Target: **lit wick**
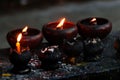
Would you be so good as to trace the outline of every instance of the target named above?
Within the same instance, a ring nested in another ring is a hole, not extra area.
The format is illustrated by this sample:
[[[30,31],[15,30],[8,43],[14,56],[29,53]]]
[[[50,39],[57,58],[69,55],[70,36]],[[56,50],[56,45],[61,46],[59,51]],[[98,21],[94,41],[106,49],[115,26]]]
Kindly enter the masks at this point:
[[[23,35],[27,35],[27,32],[28,26],[25,27],[25,29],[24,27],[22,31]]]
[[[20,54],[21,52],[20,45],[20,41],[22,37],[22,33],[20,33],[17,38],[16,49],[17,49],[17,53]]]
[[[63,18],[57,26],[56,29],[63,29],[63,25],[65,21],[65,18]]]
[[[90,22],[91,24],[96,25],[97,23],[96,18],[93,18]]]

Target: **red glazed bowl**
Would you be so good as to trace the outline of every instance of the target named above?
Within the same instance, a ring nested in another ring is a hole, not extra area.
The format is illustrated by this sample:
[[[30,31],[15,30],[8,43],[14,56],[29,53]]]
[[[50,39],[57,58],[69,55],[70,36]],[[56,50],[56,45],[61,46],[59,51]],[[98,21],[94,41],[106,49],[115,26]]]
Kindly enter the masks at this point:
[[[59,22],[51,22],[53,23],[49,23],[45,25],[44,24],[42,31],[45,38],[49,43],[54,44],[59,44],[63,43],[64,39],[69,40],[74,39],[72,38],[76,37],[77,33],[78,33],[77,30],[77,26],[75,26],[75,24],[71,22],[65,22],[63,26],[63,27],[62,31],[61,29],[56,29],[56,25],[57,26]]]
[[[112,23],[108,20],[104,18],[96,17],[96,20],[97,24],[91,24],[90,21],[94,18],[89,17],[91,18],[88,18],[81,20],[77,22],[78,32],[83,38],[94,38],[99,37],[97,38],[103,39],[111,32],[112,28]]]
[[[21,41],[20,40],[20,44],[22,47],[26,47],[26,46],[30,48],[31,49],[35,48],[40,45],[43,39],[43,36],[41,31],[37,29],[33,28],[28,28],[27,33],[27,35],[23,35]],[[13,30],[7,33],[7,40],[8,42],[12,48],[16,48],[16,46],[17,38],[18,34],[22,32],[22,29],[17,29]]]

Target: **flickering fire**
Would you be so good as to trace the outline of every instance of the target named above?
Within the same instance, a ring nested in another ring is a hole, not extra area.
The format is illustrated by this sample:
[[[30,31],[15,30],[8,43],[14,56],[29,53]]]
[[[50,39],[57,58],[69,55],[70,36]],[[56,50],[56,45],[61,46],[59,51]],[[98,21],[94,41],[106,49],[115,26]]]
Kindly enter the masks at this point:
[[[20,41],[22,37],[22,33],[20,33],[17,38],[16,48],[19,55],[21,53],[20,42]]]
[[[97,24],[96,18],[93,18],[90,22],[93,24]]]
[[[27,32],[28,26],[25,26],[27,27],[23,28],[22,32],[25,33],[23,32]]]
[[[20,33],[17,38],[17,42],[20,42],[21,38],[22,38],[22,34]]]
[[[65,21],[65,18],[63,18],[57,26],[57,28],[63,29],[63,25]]]

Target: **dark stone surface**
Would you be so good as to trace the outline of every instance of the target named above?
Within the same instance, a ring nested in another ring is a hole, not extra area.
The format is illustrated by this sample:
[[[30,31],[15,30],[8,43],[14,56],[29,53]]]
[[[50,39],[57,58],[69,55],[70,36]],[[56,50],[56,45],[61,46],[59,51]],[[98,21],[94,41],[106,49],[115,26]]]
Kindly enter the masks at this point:
[[[32,69],[30,73],[23,75],[17,75],[13,74],[9,77],[2,76],[1,79],[4,80],[35,80],[54,80],[58,79],[63,80],[63,79],[68,80],[79,80],[77,79],[86,80],[91,80],[95,79],[100,80],[120,80],[119,73],[120,75],[120,59],[116,57],[116,51],[113,47],[114,40],[120,35],[120,32],[114,32],[116,33],[111,33],[107,38],[103,40],[104,45],[105,43],[105,48],[102,54],[102,58],[98,61],[94,62],[84,62],[78,63],[75,65],[68,64],[64,63],[58,63],[60,64],[60,68],[52,71],[46,71],[40,68],[38,69],[34,67],[34,68],[30,65]],[[4,73],[6,73],[12,67],[8,59],[9,49],[4,49],[0,50],[0,66],[2,66],[3,72]],[[35,55],[33,55],[33,59],[37,59],[37,56]]]

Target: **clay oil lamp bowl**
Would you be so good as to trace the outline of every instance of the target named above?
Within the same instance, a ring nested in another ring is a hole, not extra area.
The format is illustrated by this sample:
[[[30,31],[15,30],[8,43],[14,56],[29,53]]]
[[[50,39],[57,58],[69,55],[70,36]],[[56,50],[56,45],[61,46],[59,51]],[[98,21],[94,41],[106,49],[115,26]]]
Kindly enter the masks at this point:
[[[13,67],[10,71],[15,74],[25,74],[30,72],[31,70],[31,69],[28,65],[29,60],[30,62],[31,56],[31,52],[30,52],[28,47],[24,48],[26,47],[23,48],[21,45],[20,41],[22,38],[22,34],[21,32],[18,36],[16,44],[16,48],[12,49],[11,50],[9,57],[10,62],[13,64]]]
[[[88,18],[81,20],[77,22],[78,32],[82,37],[86,39],[87,38],[93,38],[100,37],[98,38],[103,39],[111,32],[112,28],[112,23],[108,20],[104,18],[97,17],[93,18],[91,17],[89,18]]]
[[[80,60],[81,62],[83,55],[82,57],[84,48],[83,44],[83,41],[80,39],[76,37],[74,38],[72,39],[74,40],[68,41],[69,40],[64,40],[64,42],[62,46],[60,46],[60,47],[63,52],[63,53],[67,55],[66,61],[71,64],[75,64],[79,62]],[[78,60],[79,58],[79,61]]]
[[[77,28],[73,22],[69,22],[65,20],[65,19],[64,17],[61,21],[51,22],[47,24],[44,25],[42,31],[45,38],[50,44],[59,44],[63,43],[64,39],[69,40],[70,40],[76,36],[77,34]]]
[[[16,47],[15,43],[17,42],[16,39],[18,35],[18,34],[22,32],[22,36],[23,35],[21,42],[20,40],[21,46],[26,46],[24,47],[29,46],[30,50],[31,49],[35,48],[41,44],[43,37],[42,32],[40,30],[33,28],[28,28],[27,26],[23,29],[16,29],[11,31],[7,33],[7,40],[11,47],[14,48]]]
[[[92,39],[86,39],[84,42],[84,60],[87,61],[95,61],[100,60],[100,59],[102,55],[102,53],[104,49],[104,45],[100,38],[94,38]]]
[[[62,55],[58,47],[59,46],[54,45],[52,46],[47,46],[42,48],[37,55],[38,55],[39,60],[43,63],[41,63],[41,68],[47,70],[53,70],[59,68],[58,60],[59,62],[61,59],[61,55]]]

